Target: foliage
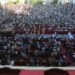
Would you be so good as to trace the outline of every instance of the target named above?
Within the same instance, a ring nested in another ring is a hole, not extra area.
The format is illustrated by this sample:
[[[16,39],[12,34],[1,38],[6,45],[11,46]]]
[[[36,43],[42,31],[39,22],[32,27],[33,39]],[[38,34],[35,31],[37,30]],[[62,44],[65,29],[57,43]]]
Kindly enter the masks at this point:
[[[16,3],[19,3],[21,1],[17,0],[16,1]]]
[[[58,0],[53,0],[52,3],[54,5],[58,4]]]
[[[30,0],[31,5],[34,5],[37,1],[38,0]]]
[[[8,0],[8,3],[9,5],[14,3],[13,2],[12,0]]]
[[[43,0],[38,0],[37,3],[42,4],[43,4]]]

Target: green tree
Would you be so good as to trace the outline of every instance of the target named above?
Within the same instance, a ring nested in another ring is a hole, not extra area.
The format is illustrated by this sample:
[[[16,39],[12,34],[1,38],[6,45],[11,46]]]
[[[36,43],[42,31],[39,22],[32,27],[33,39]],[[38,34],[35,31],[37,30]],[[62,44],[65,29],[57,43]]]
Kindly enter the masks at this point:
[[[30,0],[31,5],[34,5],[35,4],[37,0]]]
[[[58,4],[58,0],[53,0],[52,3],[53,4],[55,5]]]
[[[16,3],[19,3],[21,1],[17,0],[16,1]]]
[[[31,5],[35,5],[33,4],[38,3],[43,4],[43,0],[30,0]]]
[[[8,0],[8,4],[13,4],[13,1],[12,0]]]
[[[43,0],[37,0],[37,3],[42,4],[43,4]]]

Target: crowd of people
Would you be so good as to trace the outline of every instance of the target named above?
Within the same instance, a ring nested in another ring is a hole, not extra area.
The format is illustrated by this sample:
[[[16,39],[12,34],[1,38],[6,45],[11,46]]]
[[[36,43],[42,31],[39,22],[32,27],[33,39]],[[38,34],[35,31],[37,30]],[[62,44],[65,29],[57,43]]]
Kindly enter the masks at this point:
[[[21,8],[19,5],[18,9],[16,6],[14,9],[14,11],[11,11],[7,9],[0,9],[0,30],[2,30],[7,29],[12,31],[13,29],[14,31],[15,26],[23,26],[21,27],[26,26],[30,25],[28,26],[37,25],[35,24],[44,25],[42,24],[46,25],[44,24],[49,25],[53,25],[57,26],[55,25],[60,26],[74,26],[75,24],[75,4],[69,3],[67,4],[60,4],[55,6],[51,4],[50,5],[36,4],[32,7],[28,6],[30,7],[28,8],[29,7],[25,8],[26,5],[23,5]],[[21,15],[19,12],[21,12],[22,10],[22,12]],[[22,13],[26,13],[24,14],[22,14]]]
[[[24,34],[14,34],[14,35],[7,33],[9,34],[0,34],[0,64],[3,65],[9,65],[24,66],[74,66],[75,64],[75,40],[74,38],[72,39],[66,37],[56,38],[58,36],[52,37],[54,36],[50,37],[39,37],[33,36],[35,37],[30,37]]]
[[[29,26],[28,24],[28,26],[24,25],[26,26],[20,25],[22,26],[16,26],[15,29],[15,33],[19,33],[28,34],[54,34],[52,33],[57,32],[59,34],[67,34],[68,32],[72,32],[70,33],[75,34],[75,26],[65,26],[51,25],[46,25],[42,24],[44,25],[33,25]]]
[[[42,5],[40,4],[34,5],[34,7],[29,10],[29,15],[27,17],[29,23],[32,24],[39,24],[39,23],[43,24],[47,24],[52,25],[50,24],[54,25],[52,24],[57,25],[65,25],[63,26],[68,25],[75,25],[75,17],[74,19],[75,15],[74,13],[75,11],[75,4],[69,3],[67,4],[59,4],[55,6],[56,5],[50,5],[52,4],[48,5]]]
[[[26,9],[26,10],[27,10],[25,15],[23,14],[16,13],[5,8],[6,9],[0,9],[0,43],[0,64],[3,65],[10,65],[27,66],[75,66],[75,36],[71,35],[74,34],[75,34],[75,30],[74,32],[75,26],[75,4],[70,3],[68,4],[63,4],[65,5],[60,4],[55,6],[53,5],[49,5],[37,4],[30,8]],[[68,33],[69,34],[65,37],[61,37],[63,36],[61,33],[60,37],[56,37],[59,35],[57,32],[68,32],[65,35]],[[51,33],[50,37],[46,37],[42,36],[42,37],[37,36],[37,37],[32,34],[37,35],[45,34],[50,34],[52,31],[52,35]],[[30,37],[27,35],[33,35],[31,36]],[[11,33],[6,33],[6,32],[10,32]],[[24,10],[25,10],[25,9],[21,8]]]

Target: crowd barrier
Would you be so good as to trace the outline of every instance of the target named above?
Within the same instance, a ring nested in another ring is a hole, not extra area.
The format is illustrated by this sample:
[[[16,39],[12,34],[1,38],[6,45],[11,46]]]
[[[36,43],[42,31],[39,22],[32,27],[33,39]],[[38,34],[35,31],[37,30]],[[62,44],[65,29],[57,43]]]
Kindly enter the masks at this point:
[[[55,69],[59,69],[65,71],[66,71],[70,74],[68,75],[75,75],[75,67],[23,67],[15,66],[11,66],[5,65],[7,66],[0,66],[0,75],[51,75],[50,72],[50,70]]]

